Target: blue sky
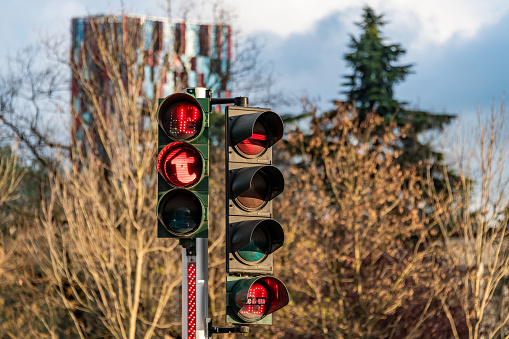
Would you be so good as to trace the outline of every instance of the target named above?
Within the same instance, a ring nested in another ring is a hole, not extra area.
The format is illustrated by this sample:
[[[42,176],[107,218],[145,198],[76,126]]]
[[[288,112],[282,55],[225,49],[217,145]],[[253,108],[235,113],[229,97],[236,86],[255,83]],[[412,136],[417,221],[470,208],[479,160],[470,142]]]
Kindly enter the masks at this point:
[[[509,91],[509,2],[500,0],[430,0],[425,2],[414,0],[374,0],[363,3],[355,0],[320,0],[316,1],[284,0],[221,0],[234,16],[233,25],[244,36],[258,36],[265,45],[263,56],[266,61],[272,63],[279,88],[298,97],[303,94],[313,99],[323,109],[330,107],[331,100],[344,98],[340,93],[341,76],[351,72],[345,66],[342,57],[346,52],[350,34],[359,35],[354,22],[358,21],[364,4],[369,4],[389,22],[382,31],[389,41],[401,43],[408,52],[401,63],[414,63],[414,73],[402,84],[396,88],[397,99],[408,101],[411,107],[440,112],[456,113],[465,118],[471,117],[478,107],[488,111],[493,103],[499,104],[505,92]],[[65,38],[69,33],[71,17],[102,13],[120,13],[121,1],[52,0],[48,1],[19,0],[0,3],[0,57],[14,54],[22,47],[36,42],[40,36],[58,34]],[[165,0],[148,0],[144,1],[124,0],[126,13],[165,17]],[[191,20],[212,20],[210,5],[218,0],[196,0],[188,15]],[[177,19],[182,17],[189,2],[172,0],[172,12]]]
[[[399,42],[407,51],[407,55],[401,60],[403,64],[412,63],[414,73],[408,76],[406,81],[397,87],[396,94],[397,98],[409,102],[410,107],[429,110],[437,113],[446,112],[462,115],[471,115],[478,107],[489,109],[492,103],[500,103],[504,94],[509,88],[509,13],[491,25],[480,28],[473,37],[456,34],[443,43],[424,41],[428,48],[419,48],[415,41],[417,28],[412,26],[407,32],[400,32],[389,12],[385,18],[391,22],[384,28],[385,36],[393,42]],[[282,86],[299,90],[313,97],[320,96],[324,105],[332,98],[345,98],[340,92],[341,76],[351,72],[344,63],[342,57],[348,50],[346,46],[349,40],[349,33],[358,35],[357,27],[352,27],[351,22],[358,21],[360,10],[353,17],[350,13],[334,12],[316,22],[308,31],[290,34],[286,37],[279,37],[274,33],[266,33],[267,53],[275,63],[275,70],[281,74],[279,79]]]

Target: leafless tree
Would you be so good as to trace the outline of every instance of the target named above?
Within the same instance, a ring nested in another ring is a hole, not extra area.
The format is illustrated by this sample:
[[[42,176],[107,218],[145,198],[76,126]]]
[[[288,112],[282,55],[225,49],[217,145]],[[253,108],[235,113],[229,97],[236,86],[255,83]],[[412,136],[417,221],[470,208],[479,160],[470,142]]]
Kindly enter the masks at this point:
[[[131,39],[122,43],[116,39],[114,24],[91,18],[91,35],[82,53],[94,61],[92,69],[87,62],[71,63],[74,78],[83,93],[85,102],[89,105],[92,124],[86,124],[79,112],[72,111],[74,119],[80,122],[84,137],[73,151],[73,161],[69,161],[68,154],[60,154],[61,170],[51,174],[49,199],[43,201],[38,231],[31,241],[31,251],[40,268],[49,279],[61,304],[74,324],[75,333],[81,337],[88,337],[92,333],[120,338],[131,338],[160,336],[162,332],[177,333],[180,315],[177,288],[181,283],[177,243],[157,239],[155,229],[156,190],[155,155],[157,150],[156,103],[146,97],[142,89],[145,58],[140,65],[138,54],[145,41],[135,32],[129,32]],[[111,92],[106,93],[103,86],[107,82]],[[98,74],[103,75],[103,82],[99,81]]]
[[[17,167],[17,163],[18,157],[16,154],[9,154],[9,156],[1,157],[0,160],[0,191],[2,194],[0,197],[0,206],[4,204],[5,202],[13,200],[19,197],[14,193],[17,187],[21,181],[23,177],[24,171],[20,171]]]
[[[506,338],[509,334],[507,325],[509,318],[507,277],[509,273],[509,249],[507,237],[509,192],[509,176],[505,165],[509,155],[509,137],[505,123],[506,110],[503,103],[499,110],[494,109],[487,115],[478,110],[476,127],[466,133],[455,138],[449,153],[461,180],[454,184],[449,183],[446,191],[439,193],[434,189],[433,178],[429,177],[426,186],[434,204],[433,217],[443,239],[443,245],[447,252],[452,271],[458,272],[458,278],[450,285],[448,293],[442,294],[442,303],[457,338],[462,337],[457,331],[459,321],[466,323],[469,338]],[[449,312],[449,304],[458,302],[461,304],[464,317],[458,319]]]

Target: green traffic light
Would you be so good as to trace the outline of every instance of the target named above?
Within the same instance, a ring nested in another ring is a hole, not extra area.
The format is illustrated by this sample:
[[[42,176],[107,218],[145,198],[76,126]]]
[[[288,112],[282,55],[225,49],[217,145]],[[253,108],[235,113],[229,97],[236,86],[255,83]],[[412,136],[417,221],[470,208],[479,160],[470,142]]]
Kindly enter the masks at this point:
[[[251,237],[250,243],[238,250],[237,254],[243,259],[250,262],[257,262],[261,260],[268,254],[270,246],[268,237],[264,231],[260,228],[255,228]]]

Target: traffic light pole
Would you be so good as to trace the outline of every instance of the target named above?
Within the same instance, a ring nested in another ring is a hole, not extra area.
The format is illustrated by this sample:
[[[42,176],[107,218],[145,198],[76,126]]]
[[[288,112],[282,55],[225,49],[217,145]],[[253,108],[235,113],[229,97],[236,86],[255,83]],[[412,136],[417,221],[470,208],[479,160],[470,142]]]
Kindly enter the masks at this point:
[[[188,331],[189,326],[188,321],[188,316],[189,304],[188,297],[189,299],[188,290],[189,283],[188,278],[188,272],[187,268],[189,263],[197,257],[186,254],[188,250],[184,247],[182,247],[182,300],[181,298],[182,304],[182,337],[184,338]]]
[[[196,339],[204,339],[206,332],[206,318],[208,318],[208,237],[206,238],[196,238],[196,307]],[[194,89],[194,94],[196,98],[206,98],[211,96],[211,92],[205,88],[199,87]]]
[[[204,339],[206,334],[207,325],[206,320],[208,317],[208,238],[197,238],[196,241],[196,310],[196,339]]]
[[[202,339],[206,338],[208,327],[206,320],[208,317],[208,238],[197,238],[181,241],[182,249],[182,337],[192,339]],[[194,333],[194,338],[189,336]]]

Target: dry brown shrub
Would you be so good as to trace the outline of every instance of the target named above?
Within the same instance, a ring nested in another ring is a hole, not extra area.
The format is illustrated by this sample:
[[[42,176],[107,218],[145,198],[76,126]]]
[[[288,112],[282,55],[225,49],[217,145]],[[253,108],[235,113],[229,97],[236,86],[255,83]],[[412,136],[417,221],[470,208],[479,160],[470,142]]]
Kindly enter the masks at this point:
[[[392,124],[384,124],[382,118],[372,115],[359,125],[356,112],[339,104],[336,112],[319,116],[313,115],[310,125],[310,134],[297,130],[288,134],[287,147],[281,153],[287,155],[284,173],[287,181],[283,197],[278,199],[277,210],[286,233],[285,246],[277,253],[276,276],[282,276],[292,295],[292,302],[277,315],[277,327],[271,328],[271,335],[278,337],[338,338],[435,337],[449,333],[448,321],[437,321],[439,312],[435,298],[435,285],[443,271],[436,261],[436,249],[429,235],[418,171],[410,166],[404,169],[397,164],[398,153],[393,146],[404,132]],[[255,332],[262,337],[265,330]]]

